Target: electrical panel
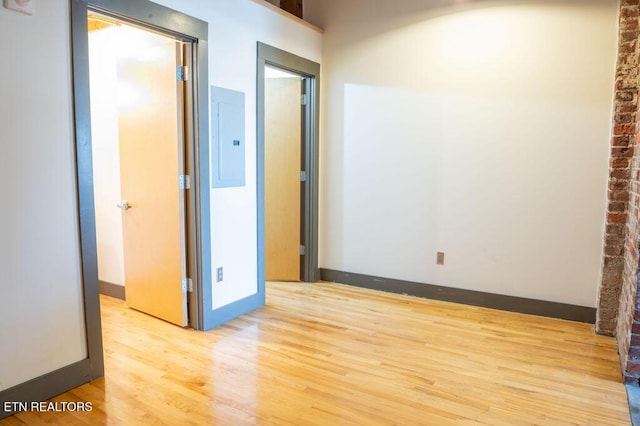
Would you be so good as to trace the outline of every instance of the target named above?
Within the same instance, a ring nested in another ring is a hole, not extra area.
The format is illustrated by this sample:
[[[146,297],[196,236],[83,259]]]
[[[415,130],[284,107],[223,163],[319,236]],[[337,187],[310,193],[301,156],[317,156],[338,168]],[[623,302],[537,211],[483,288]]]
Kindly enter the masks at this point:
[[[243,92],[212,86],[211,91],[212,156],[211,172],[212,176],[212,187],[216,188],[235,187],[245,186],[245,96]]]

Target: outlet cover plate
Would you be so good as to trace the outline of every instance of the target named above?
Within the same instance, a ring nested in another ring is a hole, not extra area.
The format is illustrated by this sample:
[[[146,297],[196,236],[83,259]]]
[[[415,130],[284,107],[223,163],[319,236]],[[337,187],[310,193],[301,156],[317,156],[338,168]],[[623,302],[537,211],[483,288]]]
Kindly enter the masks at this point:
[[[7,9],[11,10],[31,16],[35,13],[35,6],[36,0],[3,0],[4,6]]]

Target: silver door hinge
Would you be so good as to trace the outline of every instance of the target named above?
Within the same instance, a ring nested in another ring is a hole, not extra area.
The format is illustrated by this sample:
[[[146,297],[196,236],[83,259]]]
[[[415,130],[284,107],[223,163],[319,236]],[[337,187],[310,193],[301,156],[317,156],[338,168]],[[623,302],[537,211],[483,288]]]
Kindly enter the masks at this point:
[[[300,174],[300,181],[302,182],[306,182],[307,178],[307,176],[306,171],[301,171]]]
[[[188,292],[193,292],[193,282],[191,278],[184,278],[182,281],[182,291],[183,293]]]
[[[176,69],[176,77],[177,81],[187,81],[188,79],[188,66],[177,66]]]
[[[301,105],[307,105],[307,96],[308,95],[305,94],[301,95]]]
[[[190,177],[189,175],[180,175],[179,178],[179,189],[185,190],[186,189],[190,189],[191,186]]]
[[[305,255],[306,253],[306,247],[303,245],[301,245],[300,248],[300,255]]]

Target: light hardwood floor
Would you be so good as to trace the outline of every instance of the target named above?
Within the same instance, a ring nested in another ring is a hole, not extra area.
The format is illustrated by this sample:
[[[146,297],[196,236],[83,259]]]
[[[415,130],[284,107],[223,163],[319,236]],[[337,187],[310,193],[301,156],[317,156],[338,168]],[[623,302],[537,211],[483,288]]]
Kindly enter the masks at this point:
[[[53,399],[57,401],[91,401],[95,409],[89,413],[20,413],[0,423],[4,425],[43,424],[68,425],[212,425],[272,424],[277,425],[367,425],[386,424],[409,425],[485,424],[506,425],[629,425],[629,413],[613,339],[596,335],[590,325],[383,293],[335,284],[268,283],[267,306],[209,332],[198,332],[173,326],[125,307],[121,301],[102,297],[106,377]]]

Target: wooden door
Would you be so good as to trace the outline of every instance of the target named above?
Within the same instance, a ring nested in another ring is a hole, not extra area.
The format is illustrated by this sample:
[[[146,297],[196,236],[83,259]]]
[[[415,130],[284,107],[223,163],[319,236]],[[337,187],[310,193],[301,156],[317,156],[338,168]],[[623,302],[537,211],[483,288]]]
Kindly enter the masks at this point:
[[[266,256],[265,275],[267,280],[280,281],[300,281],[301,201],[301,183],[300,179],[301,163],[301,78],[265,78],[265,236]]]
[[[182,204],[183,199],[178,182],[183,154],[182,131],[182,103],[181,82],[177,82],[176,73],[180,46],[176,41],[156,34],[145,32],[146,41],[135,57],[122,57],[118,64],[119,126],[122,195],[131,207],[122,211],[124,244],[126,300],[130,307],[181,326],[187,325],[186,295],[182,290],[184,263]]]

